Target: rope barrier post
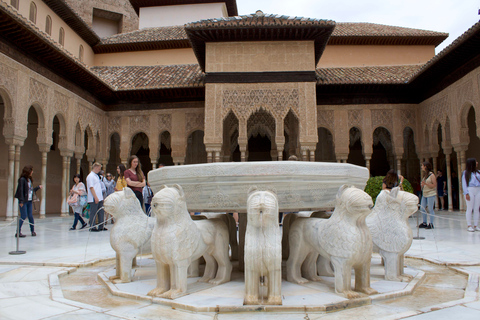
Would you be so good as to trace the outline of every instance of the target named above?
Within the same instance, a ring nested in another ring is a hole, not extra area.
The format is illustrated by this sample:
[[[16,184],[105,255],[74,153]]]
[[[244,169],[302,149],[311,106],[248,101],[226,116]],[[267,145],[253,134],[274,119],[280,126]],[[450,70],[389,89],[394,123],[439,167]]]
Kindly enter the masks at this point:
[[[12,255],[17,255],[24,254],[27,252],[25,251],[20,251],[19,248],[20,229],[20,216],[18,213],[17,218],[17,224],[16,241],[16,251],[10,251],[9,254]]]
[[[418,240],[422,240],[426,238],[424,237],[420,237],[419,234],[419,220],[420,210],[417,210],[417,236],[413,237],[413,239]]]

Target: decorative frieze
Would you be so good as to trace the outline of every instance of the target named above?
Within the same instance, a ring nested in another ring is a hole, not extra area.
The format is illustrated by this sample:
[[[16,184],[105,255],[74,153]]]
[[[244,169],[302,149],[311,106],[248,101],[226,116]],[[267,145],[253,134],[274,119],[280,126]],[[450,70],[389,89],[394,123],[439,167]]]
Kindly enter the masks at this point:
[[[187,113],[186,116],[186,136],[197,130],[201,130],[204,131],[204,114],[202,113]]]
[[[390,131],[391,132],[393,132],[392,127],[393,119],[392,110],[386,109],[375,109],[371,111],[372,119],[372,129],[374,129],[378,127],[384,127]]]

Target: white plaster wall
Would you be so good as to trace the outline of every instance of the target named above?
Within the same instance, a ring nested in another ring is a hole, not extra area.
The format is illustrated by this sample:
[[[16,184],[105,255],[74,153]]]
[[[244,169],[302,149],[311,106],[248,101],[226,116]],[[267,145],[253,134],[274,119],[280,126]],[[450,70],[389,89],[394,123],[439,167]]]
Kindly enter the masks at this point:
[[[204,19],[225,17],[228,16],[225,3],[211,3],[209,4],[177,5],[173,6],[164,6],[140,8],[139,21],[139,28],[157,27],[179,25]]]
[[[78,58],[79,56],[79,46],[83,44],[84,50],[84,63],[90,66],[93,65],[94,55],[93,51],[89,45],[78,35],[58,16],[42,1],[38,0],[33,1],[37,7],[37,14],[36,25],[41,31],[45,32],[46,18],[48,14],[52,20],[52,32],[51,37],[55,42],[59,43],[59,34],[61,26],[65,32],[65,41],[64,48],[70,52],[74,56]],[[31,1],[21,0],[19,3],[19,13],[27,19],[29,18],[30,6]],[[10,0],[0,0],[1,1],[10,4]]]
[[[93,16],[92,25],[93,30],[97,33],[99,37],[103,38],[104,37],[108,37],[119,33],[118,30],[118,22],[116,21],[111,20],[99,17]]]

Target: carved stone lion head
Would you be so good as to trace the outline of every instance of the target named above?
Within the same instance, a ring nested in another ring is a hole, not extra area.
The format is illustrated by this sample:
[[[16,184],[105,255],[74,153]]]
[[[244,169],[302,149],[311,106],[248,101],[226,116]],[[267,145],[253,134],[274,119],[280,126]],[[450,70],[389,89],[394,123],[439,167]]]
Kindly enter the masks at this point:
[[[126,187],[122,191],[118,191],[111,194],[105,199],[104,204],[104,210],[116,218],[119,218],[128,215],[140,214],[144,215],[141,205],[134,193],[130,188]]]

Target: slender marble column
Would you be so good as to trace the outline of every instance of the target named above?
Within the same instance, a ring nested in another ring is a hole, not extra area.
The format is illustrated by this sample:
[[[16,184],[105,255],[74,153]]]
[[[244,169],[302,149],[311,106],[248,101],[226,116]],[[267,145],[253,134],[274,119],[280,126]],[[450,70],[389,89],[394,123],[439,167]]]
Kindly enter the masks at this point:
[[[207,154],[207,163],[211,163],[213,162],[212,151],[208,151]]]
[[[310,161],[313,162],[315,161],[315,150],[310,150]]]
[[[397,174],[401,175],[402,174],[401,171],[401,157],[397,157]]]
[[[45,218],[46,208],[46,185],[47,165],[47,157],[48,153],[44,151],[41,152],[42,156],[42,171],[41,183],[42,187],[41,191],[40,208],[40,219],[44,219]]]
[[[67,194],[68,193],[67,184],[67,169],[68,171],[67,164],[67,158],[69,157],[64,156],[62,157],[63,163],[62,182],[62,186],[61,190],[62,194],[61,217],[65,217],[68,216]]]
[[[9,145],[8,162],[8,168],[7,193],[7,197],[6,216],[5,221],[13,221],[13,210],[15,186],[14,180],[15,170],[15,145],[11,144]]]
[[[465,169],[466,167],[466,152],[467,151],[463,150],[461,152],[461,168],[459,169]],[[460,206],[460,210],[466,210],[466,201],[464,196],[463,195],[463,189],[461,186],[462,190],[461,197],[458,199],[461,199]],[[461,179],[459,182],[459,185],[461,185]],[[462,172],[463,174],[463,170],[458,172]]]
[[[15,147],[15,165],[14,184],[15,188],[20,176],[20,154],[21,146],[17,145]],[[18,199],[14,198],[13,205],[13,217],[17,217],[18,215],[19,208],[18,203]]]
[[[446,155],[447,177],[447,181],[448,205],[448,211],[451,212],[453,211],[453,204],[452,189],[451,178],[452,180],[451,173],[451,153],[447,154]]]
[[[76,173],[79,174],[80,174],[81,168],[81,158],[76,158]]]
[[[151,162],[152,164],[152,170],[155,170],[157,167],[157,163],[153,161]]]

